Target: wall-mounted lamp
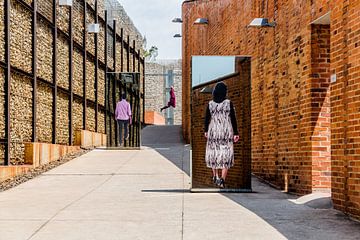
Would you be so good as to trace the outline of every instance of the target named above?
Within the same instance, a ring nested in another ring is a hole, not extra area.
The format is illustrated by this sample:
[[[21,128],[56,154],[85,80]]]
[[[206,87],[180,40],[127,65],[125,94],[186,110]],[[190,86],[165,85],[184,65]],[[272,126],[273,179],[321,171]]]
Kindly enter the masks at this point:
[[[181,38],[182,37],[181,34],[176,34],[172,37],[177,38]]]
[[[254,19],[253,19],[251,23],[247,26],[250,27],[275,27],[276,25],[276,23],[274,22],[269,23],[267,18],[256,18]]]
[[[174,23],[182,23],[183,22],[181,18],[175,18],[171,21]]]
[[[59,0],[59,6],[72,6],[72,0]]]
[[[88,34],[89,33],[99,33],[100,31],[100,25],[98,24],[89,24],[87,27]]]
[[[208,19],[204,18],[197,18],[194,23],[195,24],[208,24]]]

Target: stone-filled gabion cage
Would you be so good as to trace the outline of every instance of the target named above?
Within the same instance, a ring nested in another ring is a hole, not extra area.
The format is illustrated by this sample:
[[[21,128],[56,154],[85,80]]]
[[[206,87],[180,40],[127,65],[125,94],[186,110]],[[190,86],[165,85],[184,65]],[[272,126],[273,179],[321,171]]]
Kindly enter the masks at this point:
[[[143,119],[144,91],[143,87],[144,71],[144,60],[141,56],[141,46],[136,46],[135,41],[124,35],[123,26],[107,23],[113,20],[107,18],[103,0],[72,0],[72,6],[60,6],[58,0],[5,0],[0,2],[0,165],[16,165],[24,163],[24,151],[26,142],[38,142],[69,145],[74,145],[75,131],[80,130],[86,130],[107,134],[109,143],[114,146],[116,134],[108,134],[116,131],[116,126],[114,118],[114,106],[109,104],[116,102],[120,91],[126,91],[133,108],[137,110],[131,129],[134,137],[128,142],[128,146],[138,146],[140,142],[139,130]],[[120,89],[121,83],[117,83],[117,78],[108,78],[106,72],[140,72],[140,83],[136,91],[131,87]],[[87,32],[87,26],[94,23],[100,24],[100,32],[95,34]],[[113,53],[108,55],[108,44],[112,45]],[[108,43],[109,38],[113,39],[112,43]]]

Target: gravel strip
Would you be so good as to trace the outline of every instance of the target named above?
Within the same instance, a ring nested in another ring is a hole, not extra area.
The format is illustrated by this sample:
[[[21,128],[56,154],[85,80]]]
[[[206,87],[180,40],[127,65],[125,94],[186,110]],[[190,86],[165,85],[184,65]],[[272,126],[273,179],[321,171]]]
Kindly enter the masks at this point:
[[[30,170],[25,174],[19,175],[13,178],[0,182],[0,192],[2,192],[19,185],[27,181],[36,177],[41,174],[61,165],[72,160],[81,156],[91,151],[93,149],[81,149],[79,152],[66,155],[66,156],[59,159],[59,160],[48,163],[48,164],[37,167]]]

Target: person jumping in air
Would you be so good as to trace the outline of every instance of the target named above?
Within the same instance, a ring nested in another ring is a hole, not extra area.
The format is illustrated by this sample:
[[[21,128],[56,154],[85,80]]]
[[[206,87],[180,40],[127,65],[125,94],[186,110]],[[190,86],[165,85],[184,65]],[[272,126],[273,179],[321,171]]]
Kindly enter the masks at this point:
[[[233,143],[238,142],[239,138],[235,111],[232,102],[228,99],[226,99],[227,93],[227,87],[223,82],[219,82],[213,91],[213,100],[209,102],[206,110],[205,123],[205,137],[207,138],[206,153],[205,159],[207,167],[212,169],[213,174],[212,179],[213,183],[222,188],[225,188],[225,182],[228,171],[234,164],[234,154]],[[221,177],[219,177],[218,169],[221,169]]]
[[[161,112],[166,109],[170,107],[176,108],[175,107],[176,103],[176,99],[175,95],[174,88],[175,87],[171,86],[170,91],[170,98],[166,106],[165,106],[160,109],[160,113]]]

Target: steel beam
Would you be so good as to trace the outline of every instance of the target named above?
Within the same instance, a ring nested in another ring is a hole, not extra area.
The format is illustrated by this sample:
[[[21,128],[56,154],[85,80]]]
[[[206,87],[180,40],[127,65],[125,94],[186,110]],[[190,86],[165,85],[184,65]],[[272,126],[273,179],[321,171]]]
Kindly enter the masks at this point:
[[[98,132],[98,65],[99,67],[98,60],[98,34],[96,33],[94,34],[95,50],[95,90],[95,103],[96,101],[95,108],[95,132]],[[96,0],[95,3],[95,23],[98,23],[98,1]]]
[[[87,46],[86,42],[87,38],[87,33],[86,28],[87,20],[86,16],[87,10],[87,4],[84,4],[83,19],[84,19],[83,24],[84,28],[83,37],[83,130],[86,130],[87,128],[87,124],[86,120],[87,116],[87,99],[86,74],[87,76],[86,72],[87,66],[86,68],[87,58],[87,50],[86,46]],[[84,3],[86,2],[85,0]]]
[[[108,14],[106,9],[105,12],[105,40],[104,44],[105,48],[104,56],[105,66],[105,84],[104,82],[105,86],[104,101],[105,110],[104,115],[105,113],[104,119],[105,117],[105,134],[107,134],[107,118],[108,114],[107,109],[107,98],[108,100],[107,90],[108,86],[107,85],[107,74],[108,70],[107,66],[108,58],[108,50],[107,52],[108,46],[108,27],[107,23],[108,19]],[[108,145],[108,140],[107,143]]]
[[[10,120],[11,122],[10,115],[11,83],[11,79],[10,46],[10,7],[11,7],[10,0],[5,0],[5,63],[6,61],[5,78],[6,84],[5,89],[6,93],[5,94],[5,137],[7,141],[5,148],[5,155],[4,164],[6,165],[10,165],[11,161],[11,156],[10,149],[11,143]]]
[[[69,45],[70,43],[69,52],[69,64],[70,62],[69,69],[69,93],[70,91],[69,100],[69,145],[72,146],[73,144],[73,67],[73,18],[73,7],[70,7],[69,12],[70,17],[69,32],[70,38]]]
[[[115,36],[116,36],[117,25],[116,24],[116,20],[113,20],[114,35],[113,42],[113,59],[114,57],[113,65],[113,69],[115,73],[116,71],[116,50],[116,44],[117,40]],[[117,91],[116,82],[116,77],[114,74],[113,81],[113,107],[116,108],[117,99],[116,98],[116,89]],[[119,132],[118,125],[115,118],[114,117],[115,123],[114,121],[115,129],[115,144],[117,147],[119,140]]]
[[[52,135],[52,143],[56,145],[56,136],[57,128],[56,130],[57,124],[57,74],[57,26],[57,22],[56,24],[57,16],[56,6],[57,1],[53,0],[53,20],[52,18],[53,24],[53,64],[52,68],[53,74],[53,86],[54,84],[53,91],[53,107],[52,112],[53,116],[52,123],[53,130]]]
[[[33,81],[32,85],[33,89],[32,101],[32,142],[36,142],[37,140],[37,131],[36,127],[37,111],[37,43],[37,12],[37,0],[33,0],[33,4],[32,23],[32,54],[33,52],[32,61],[32,67]]]

